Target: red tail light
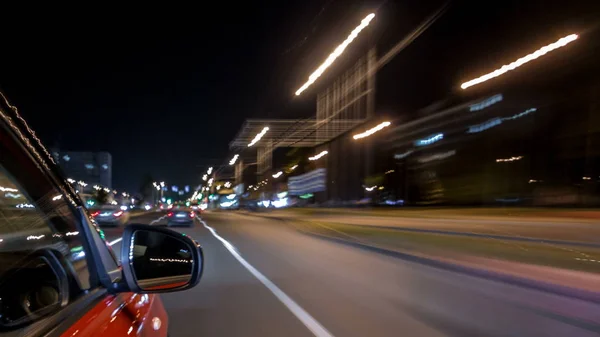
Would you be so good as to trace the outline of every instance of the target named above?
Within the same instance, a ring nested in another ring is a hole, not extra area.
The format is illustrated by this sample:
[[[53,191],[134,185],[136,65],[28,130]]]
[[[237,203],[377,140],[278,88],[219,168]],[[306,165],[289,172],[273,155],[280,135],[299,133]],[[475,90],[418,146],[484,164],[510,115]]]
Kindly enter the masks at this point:
[[[123,211],[119,211],[112,214],[116,217],[120,217],[123,213]]]
[[[92,217],[97,217],[100,213],[101,212],[98,211],[94,212],[92,214],[91,213]]]
[[[195,216],[195,212],[190,212],[190,218],[194,218]]]
[[[174,213],[173,212],[169,212],[167,215],[168,217],[172,217]]]

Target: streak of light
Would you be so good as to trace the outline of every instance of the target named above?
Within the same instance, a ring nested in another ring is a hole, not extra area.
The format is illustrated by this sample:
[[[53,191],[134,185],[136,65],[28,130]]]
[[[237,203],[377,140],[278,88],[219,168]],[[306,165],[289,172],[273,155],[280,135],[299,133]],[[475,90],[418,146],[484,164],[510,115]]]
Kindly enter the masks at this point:
[[[308,158],[309,160],[314,161],[319,159],[324,156],[328,154],[328,151],[322,151],[322,152],[314,156]]]
[[[509,71],[513,70],[522,65],[538,58],[548,53],[549,52],[564,46],[578,38],[578,34],[571,34],[560,39],[555,42],[541,48],[532,53],[518,59],[507,65],[503,65],[502,67],[495,70],[494,71],[469,81],[463,83],[461,86],[462,90],[481,83],[502,75]]]
[[[269,127],[264,127],[254,138],[248,145],[248,147],[250,147],[257,143],[266,133],[269,129]]]
[[[372,128],[367,130],[364,132],[357,134],[352,137],[355,139],[359,139],[367,137],[381,130],[386,127],[387,127],[392,124],[388,121],[385,121]]]
[[[523,156],[512,156],[514,157],[506,158],[496,159],[496,162],[510,162],[517,161],[523,158]]]
[[[309,77],[308,81],[298,89],[295,93],[296,97],[304,91],[318,79],[344,51],[348,46],[358,35],[362,30],[368,26],[371,21],[375,16],[375,14],[371,13],[364,18],[361,22],[349,35],[327,58],[324,63],[319,66]]]

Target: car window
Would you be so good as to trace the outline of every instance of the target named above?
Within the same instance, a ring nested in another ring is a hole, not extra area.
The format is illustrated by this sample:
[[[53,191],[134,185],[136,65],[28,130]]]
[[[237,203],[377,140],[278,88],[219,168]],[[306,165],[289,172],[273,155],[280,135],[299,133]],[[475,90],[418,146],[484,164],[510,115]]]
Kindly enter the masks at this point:
[[[48,177],[23,149],[17,146],[11,139],[4,138],[0,144],[0,330],[20,328],[58,310],[86,292],[93,284],[88,267],[83,235],[78,230],[74,208],[51,182]]]

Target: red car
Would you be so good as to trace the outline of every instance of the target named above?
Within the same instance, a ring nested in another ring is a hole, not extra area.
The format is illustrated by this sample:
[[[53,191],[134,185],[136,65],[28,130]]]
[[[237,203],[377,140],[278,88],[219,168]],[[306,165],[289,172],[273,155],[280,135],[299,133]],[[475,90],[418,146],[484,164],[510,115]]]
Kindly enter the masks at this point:
[[[125,228],[121,244],[120,260],[116,257],[111,248],[104,239],[102,232],[73,189],[60,174],[54,159],[19,115],[0,92],[0,332],[12,335],[43,336],[168,336],[168,318],[158,293],[184,290],[197,285],[202,274],[203,258],[201,247],[189,237],[167,229],[144,225],[130,225]]]

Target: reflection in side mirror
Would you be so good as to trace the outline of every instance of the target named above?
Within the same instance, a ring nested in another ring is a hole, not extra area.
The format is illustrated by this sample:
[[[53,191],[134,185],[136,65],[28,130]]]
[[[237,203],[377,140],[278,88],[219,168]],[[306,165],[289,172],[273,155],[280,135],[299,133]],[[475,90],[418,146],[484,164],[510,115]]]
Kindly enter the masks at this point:
[[[159,292],[188,289],[198,283],[202,268],[202,250],[193,240],[186,236],[171,230],[143,225],[131,225],[126,228],[123,241],[122,252],[123,272],[127,283],[131,291],[138,292]]]

